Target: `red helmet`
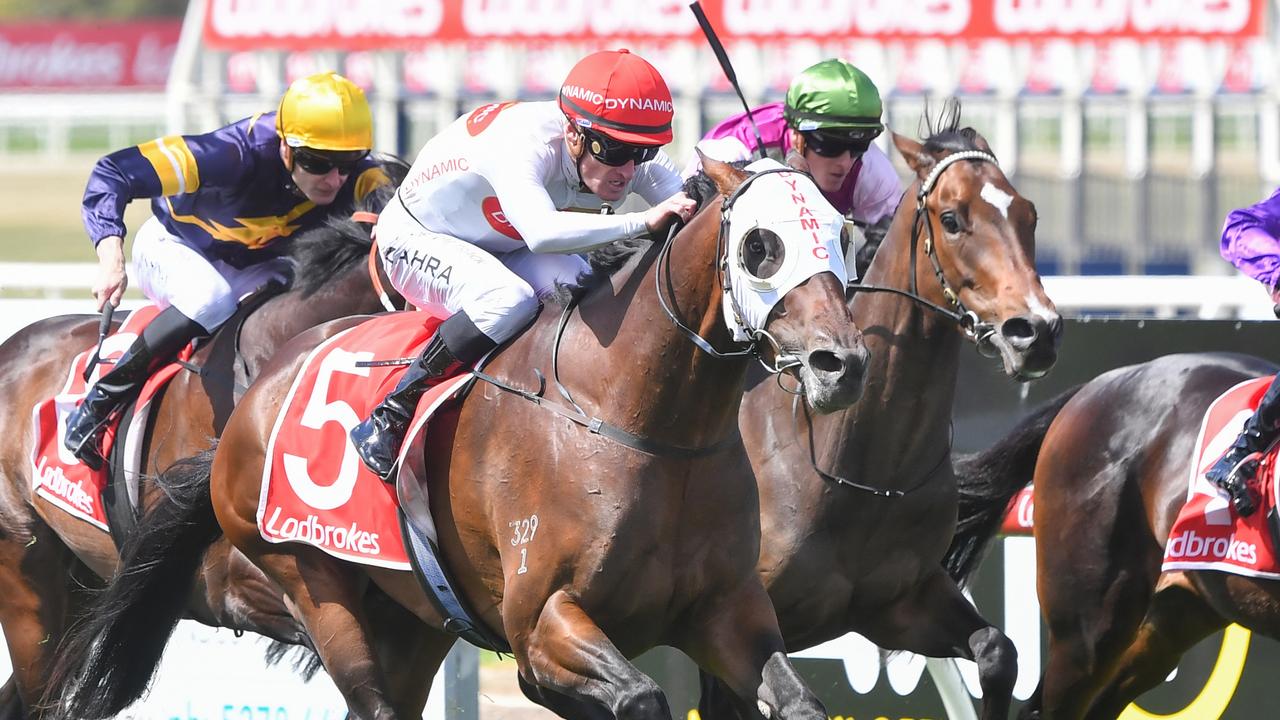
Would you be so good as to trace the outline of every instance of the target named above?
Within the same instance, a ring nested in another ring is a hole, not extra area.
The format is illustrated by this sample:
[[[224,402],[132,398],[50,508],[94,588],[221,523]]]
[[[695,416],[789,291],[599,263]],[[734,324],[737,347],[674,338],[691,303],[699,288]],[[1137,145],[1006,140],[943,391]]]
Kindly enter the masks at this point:
[[[570,71],[560,91],[559,104],[564,113],[578,126],[591,129],[620,142],[638,145],[662,145],[671,141],[673,109],[672,96],[664,80],[655,68],[645,60],[624,49],[594,53],[580,60]]]

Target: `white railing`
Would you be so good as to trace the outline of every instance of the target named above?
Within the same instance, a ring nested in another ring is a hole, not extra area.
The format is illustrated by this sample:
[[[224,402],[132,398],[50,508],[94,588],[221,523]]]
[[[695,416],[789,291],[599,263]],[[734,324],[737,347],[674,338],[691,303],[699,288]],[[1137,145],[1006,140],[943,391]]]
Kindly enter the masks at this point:
[[[1064,315],[1070,317],[1125,314],[1159,318],[1184,317],[1202,319],[1274,319],[1271,302],[1262,285],[1238,273],[1233,276],[1045,276],[1043,280],[1046,291]],[[94,311],[88,294],[96,277],[97,267],[94,263],[23,263],[0,263],[0,291],[67,300],[66,304],[48,305],[51,314]],[[41,301],[32,299],[24,304],[34,309]],[[130,287],[138,287],[129,267]]]
[[[43,159],[60,159],[72,152],[74,128],[89,126],[106,128],[105,147],[95,149],[99,153],[120,148],[135,142],[140,128],[145,128],[148,135],[163,135],[166,101],[164,93],[0,93],[0,158],[8,153],[11,134],[16,132],[33,138]]]
[[[1243,275],[1228,276],[1049,276],[1042,279],[1046,292],[1065,316],[1079,317],[1103,314],[1137,314],[1160,318],[1233,319],[1252,320],[1275,319],[1272,302],[1261,284]]]

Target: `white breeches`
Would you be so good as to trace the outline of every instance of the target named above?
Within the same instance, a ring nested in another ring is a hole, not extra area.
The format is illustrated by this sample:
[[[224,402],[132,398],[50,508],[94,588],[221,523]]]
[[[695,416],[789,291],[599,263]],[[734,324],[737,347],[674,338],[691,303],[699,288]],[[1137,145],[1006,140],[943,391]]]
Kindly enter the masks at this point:
[[[162,308],[172,306],[210,332],[230,318],[242,297],[274,280],[286,280],[289,275],[289,259],[275,258],[244,268],[238,268],[219,260],[207,258],[172,234],[154,217],[144,223],[135,234],[132,255],[136,280],[145,296]]]
[[[447,316],[461,311],[490,339],[501,345],[534,319],[541,299],[555,292],[557,284],[575,285],[579,276],[589,270],[589,264],[579,255],[538,253],[522,248],[496,255],[463,240],[426,230],[402,213],[383,212],[376,229],[376,237],[385,269],[392,285],[412,304]]]

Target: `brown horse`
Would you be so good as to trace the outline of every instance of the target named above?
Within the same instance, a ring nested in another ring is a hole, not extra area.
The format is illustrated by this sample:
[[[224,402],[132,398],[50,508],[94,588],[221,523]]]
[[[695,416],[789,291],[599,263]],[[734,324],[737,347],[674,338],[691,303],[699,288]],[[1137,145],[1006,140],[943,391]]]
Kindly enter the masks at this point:
[[[0,453],[0,617],[14,670],[4,693],[0,718],[35,716],[34,706],[44,693],[54,651],[85,600],[84,588],[98,586],[117,569],[117,547],[109,533],[65,513],[32,491],[31,407],[60,391],[73,357],[95,342],[98,318],[76,314],[41,320],[19,331],[0,347],[0,422],[14,439]],[[139,503],[150,512],[171,501],[148,477],[207,446],[220,434],[237,396],[236,384],[256,375],[272,349],[314,324],[346,315],[378,311],[379,305],[363,261],[370,250],[369,228],[347,219],[301,234],[294,242],[295,276],[292,289],[271,298],[245,320],[238,334],[230,325],[219,332],[191,359],[201,373],[181,372],[153,404],[154,421],[144,441]],[[154,600],[185,608],[189,615],[205,623],[258,632],[294,643],[303,635],[285,609],[278,590],[226,542],[218,542],[208,553],[197,591],[189,597],[174,587]],[[367,210],[382,206],[389,194],[370,195]],[[403,176],[400,162],[388,160],[387,171]]]
[[[864,282],[851,301],[854,320],[863,329],[871,356],[864,399],[842,412],[814,418],[774,382],[759,383],[744,396],[739,422],[761,495],[762,547],[758,569],[772,598],[789,651],[802,649],[856,631],[884,648],[978,661],[986,719],[1007,717],[1017,666],[1013,644],[975,610],[939,564],[953,533],[958,501],[951,463],[951,419],[960,348],[968,339],[982,352],[1002,357],[1006,374],[1021,381],[1041,376],[1055,363],[1061,320],[1044,292],[1034,266],[1035,207],[1017,193],[1001,171],[984,139],[970,129],[958,130],[957,107],[944,127],[921,144],[895,134],[892,141],[917,177],[891,225]],[[704,675],[702,717],[723,717],[722,691]],[[889,287],[902,293],[873,291]]]
[[[1252,356],[1222,354],[1178,354],[1112,370],[1040,407],[995,446],[957,464],[963,498],[961,524],[947,564],[959,578],[972,574],[987,542],[994,536],[1011,497],[1033,480],[1038,593],[1049,636],[1048,658],[1039,687],[1022,710],[1021,717],[1050,719],[1115,718],[1138,696],[1167,678],[1186,649],[1233,621],[1271,638],[1280,638],[1280,583],[1213,571],[1160,572],[1169,532],[1186,498],[1193,451],[1203,418],[1212,401],[1241,381],[1278,371],[1274,364]]]
[[[666,242],[637,245],[581,299],[559,341],[562,375],[589,416],[620,418],[626,432],[649,442],[647,453],[563,422],[519,396],[482,385],[432,427],[423,448],[411,451],[404,471],[426,480],[444,562],[456,572],[459,593],[487,627],[511,643],[526,695],[568,717],[669,718],[670,711],[659,687],[626,659],[660,643],[678,647],[727,682],[751,713],[788,718],[825,718],[823,708],[790,666],[768,597],[754,572],[759,528],[755,486],[745,474],[718,472],[735,458],[746,465],[735,419],[750,355],[715,351],[733,345],[723,314],[722,272],[743,283],[739,264],[760,281],[766,265],[813,249],[811,236],[779,229],[775,200],[796,197],[775,181],[804,182],[804,197],[819,198],[813,182],[793,172],[747,175],[719,162],[705,161],[716,188],[692,222]],[[234,412],[216,454],[202,466],[211,476],[213,509],[227,537],[282,588],[355,717],[407,717],[418,710],[384,681],[386,644],[420,638],[439,646],[418,659],[419,685],[425,685],[451,642],[439,615],[411,574],[345,562],[304,544],[267,544],[258,533],[256,517],[267,439],[283,397],[309,350],[354,322],[342,321],[315,328],[283,348]],[[861,390],[866,349],[845,305],[843,284],[832,272],[819,272],[788,292],[752,335],[772,341],[759,349],[765,361],[792,365],[819,412],[849,405]],[[557,346],[557,313],[548,313],[497,356],[486,371],[514,385],[527,385]],[[360,598],[372,582],[419,619],[380,633]],[[734,232],[719,233],[722,208],[730,223],[739,206],[760,220],[733,255]],[[540,529],[520,550],[511,543],[511,522],[536,515]],[[81,676],[82,695],[102,692],[97,673]],[[207,522],[208,507],[192,513],[198,523]],[[522,567],[521,549],[537,559]],[[84,717],[74,697],[69,714]],[[836,238],[823,236],[819,246],[831,248]]]

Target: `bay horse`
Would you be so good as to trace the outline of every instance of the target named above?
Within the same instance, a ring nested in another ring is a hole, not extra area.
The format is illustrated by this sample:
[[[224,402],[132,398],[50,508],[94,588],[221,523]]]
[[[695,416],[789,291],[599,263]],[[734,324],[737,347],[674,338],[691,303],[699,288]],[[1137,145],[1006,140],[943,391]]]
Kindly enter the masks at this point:
[[[45,692],[52,656],[86,599],[84,589],[100,586],[117,568],[117,546],[109,533],[64,512],[33,492],[31,408],[39,401],[60,393],[73,358],[97,339],[98,317],[67,315],[40,320],[25,327],[0,345],[0,422],[12,439],[0,452],[0,616],[14,671],[1,696],[0,719],[39,715],[38,702]],[[220,434],[238,394],[237,385],[256,375],[274,349],[299,332],[321,322],[350,314],[375,312],[381,308],[364,263],[371,246],[368,226],[349,219],[340,219],[296,236],[291,251],[295,267],[292,288],[265,301],[238,329],[229,323],[204,344],[191,361],[200,371],[179,373],[152,405],[153,420],[143,443],[138,504],[148,513],[169,502],[171,498],[150,479],[161,470],[206,447]],[[278,590],[225,541],[209,549],[197,589],[190,596],[172,587],[157,599],[185,608],[188,615],[208,624],[258,632],[278,640],[296,642],[302,632],[287,613]],[[358,209],[378,210],[390,195],[385,191],[369,195]],[[390,177],[404,177],[405,165],[388,157],[381,165]]]
[[[1048,633],[1048,658],[1037,690],[1020,711],[1020,717],[1060,720],[1115,718],[1136,698],[1165,679],[1189,647],[1233,622],[1272,638],[1280,638],[1280,582],[1213,571],[1161,572],[1165,544],[1186,497],[1195,445],[1206,410],[1222,393],[1245,380],[1278,372],[1275,364],[1254,356],[1220,353],[1170,355],[1110,371],[1041,405],[993,447],[957,463],[963,501],[959,528],[946,564],[957,578],[968,578],[976,569],[986,544],[995,536],[1011,497],[1034,481],[1037,590]]]
[[[959,125],[959,105],[951,105],[933,132],[926,117],[924,144],[893,133],[892,141],[916,177],[901,203],[861,287],[854,284],[850,303],[855,323],[863,330],[871,359],[863,398],[850,409],[815,417],[775,382],[759,382],[745,394],[738,420],[761,497],[762,544],[758,570],[774,604],[789,652],[804,649],[854,631],[884,648],[937,657],[960,657],[978,661],[983,697],[983,718],[1007,718],[1017,671],[1016,652],[1010,640],[976,611],[940,564],[952,536],[957,510],[957,492],[951,464],[952,412],[960,350],[967,340],[985,354],[1000,356],[1006,375],[1021,382],[1042,376],[1054,365],[1062,324],[1052,302],[1045,294],[1034,264],[1035,208],[1010,185],[982,135]],[[731,716],[720,684],[703,674],[700,714],[705,718]]]
[[[793,218],[796,182],[808,204],[822,201],[811,179],[782,167],[750,175],[722,163],[703,160],[714,186],[689,224],[664,242],[638,243],[614,253],[620,268],[596,271],[596,281],[558,332],[557,313],[545,313],[487,366],[486,373],[524,387],[559,347],[561,376],[589,417],[619,418],[625,432],[648,441],[644,452],[562,421],[520,396],[480,384],[455,409],[433,422],[424,443],[411,447],[403,471],[426,481],[444,563],[457,573],[457,590],[484,625],[511,645],[525,695],[567,718],[670,718],[670,709],[660,688],[627,660],[658,644],[674,645],[729,684],[744,711],[759,717],[826,718],[820,702],[802,683],[788,659],[767,594],[754,570],[759,540],[757,490],[748,475],[718,471],[735,457],[746,463],[735,420],[750,354],[717,350],[734,346],[724,315],[728,282],[747,283],[739,264],[759,280],[765,264],[785,265],[788,255],[837,246],[837,214],[813,236],[780,229],[781,207]],[[359,320],[325,324],[296,338],[278,353],[233,413],[216,453],[192,460],[186,471],[211,483],[211,498],[190,512],[188,530],[156,534],[154,557],[206,544],[214,517],[230,541],[286,591],[295,614],[355,717],[382,720],[419,713],[384,682],[387,643],[434,637],[440,646],[417,659],[424,686],[453,640],[412,573],[350,563],[303,544],[268,544],[259,535],[256,518],[268,437],[283,398],[312,347]],[[750,334],[770,341],[759,349],[762,361],[791,366],[818,412],[848,406],[860,393],[867,351],[845,303],[843,279],[824,269],[788,291]],[[62,705],[68,717],[101,717],[121,709],[118,703],[83,710],[112,691],[110,660],[94,661],[78,677]],[[388,630],[376,627],[360,598],[368,584],[377,585],[417,619]],[[539,530],[521,549],[511,543],[511,522],[537,515]],[[150,566],[119,574],[111,592],[130,584],[161,586]],[[736,212],[754,214],[758,222],[733,254]],[[131,631],[149,632],[155,617],[136,617]],[[523,548],[538,561],[521,564]]]

